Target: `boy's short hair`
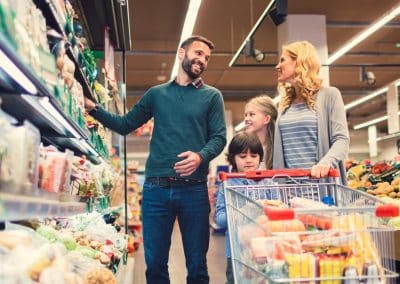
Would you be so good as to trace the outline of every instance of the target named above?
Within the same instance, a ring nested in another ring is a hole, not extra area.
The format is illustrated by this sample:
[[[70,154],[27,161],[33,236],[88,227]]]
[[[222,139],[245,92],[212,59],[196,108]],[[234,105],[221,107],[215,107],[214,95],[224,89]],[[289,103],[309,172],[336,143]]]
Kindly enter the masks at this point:
[[[244,131],[236,134],[232,139],[228,147],[227,160],[232,166],[232,172],[237,170],[235,159],[235,155],[237,155],[245,152],[249,149],[251,153],[258,154],[260,157],[260,161],[262,160],[264,153],[263,147],[258,137],[255,133],[249,133]]]

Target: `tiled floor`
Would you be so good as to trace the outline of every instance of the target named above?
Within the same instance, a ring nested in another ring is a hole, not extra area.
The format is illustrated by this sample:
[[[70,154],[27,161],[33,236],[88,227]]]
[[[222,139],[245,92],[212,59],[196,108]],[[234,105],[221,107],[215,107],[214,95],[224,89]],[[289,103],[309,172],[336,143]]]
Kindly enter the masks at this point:
[[[210,283],[221,284],[225,283],[225,270],[226,266],[225,247],[224,235],[211,235],[210,240],[210,244],[208,254],[208,267],[210,278]],[[183,249],[181,237],[177,223],[174,228],[170,253],[169,269],[171,284],[182,284],[186,283],[186,270]],[[145,270],[143,246],[141,246],[137,252],[135,257],[134,280],[133,284],[146,284],[145,275]]]

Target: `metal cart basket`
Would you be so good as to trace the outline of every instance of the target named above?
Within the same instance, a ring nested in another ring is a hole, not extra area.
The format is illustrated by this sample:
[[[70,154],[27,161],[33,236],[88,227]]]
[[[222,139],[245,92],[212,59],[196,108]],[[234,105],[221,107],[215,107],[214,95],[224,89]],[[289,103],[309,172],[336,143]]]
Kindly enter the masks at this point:
[[[351,189],[336,182],[338,175],[335,169],[331,171],[328,179],[312,180],[308,170],[266,170],[241,173],[219,173],[224,186],[233,271],[235,283],[322,283],[326,284],[395,283],[399,274],[395,271],[394,242],[394,229],[386,225],[388,217],[396,217],[399,213],[399,207],[386,203],[377,198],[360,191]],[[279,192],[278,200],[271,201],[260,199],[268,195],[266,191]],[[238,179],[252,179],[260,182],[250,185],[239,185]],[[269,183],[264,182],[269,179]]]

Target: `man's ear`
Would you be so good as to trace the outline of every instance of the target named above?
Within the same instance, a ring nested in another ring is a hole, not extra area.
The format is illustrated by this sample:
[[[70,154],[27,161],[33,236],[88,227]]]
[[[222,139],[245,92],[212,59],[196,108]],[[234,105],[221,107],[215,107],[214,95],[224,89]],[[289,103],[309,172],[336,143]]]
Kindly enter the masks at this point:
[[[183,59],[184,59],[186,51],[184,48],[179,48],[178,51],[178,57],[181,62]]]

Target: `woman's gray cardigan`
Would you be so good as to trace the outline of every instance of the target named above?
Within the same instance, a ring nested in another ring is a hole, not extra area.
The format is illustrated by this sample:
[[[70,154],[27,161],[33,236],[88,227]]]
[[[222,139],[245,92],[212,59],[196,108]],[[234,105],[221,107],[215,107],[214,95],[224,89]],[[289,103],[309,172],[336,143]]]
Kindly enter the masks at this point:
[[[350,141],[344,105],[340,91],[334,87],[323,87],[318,93],[316,99],[316,107],[318,130],[318,149],[317,156],[318,164],[328,165],[339,169],[341,178],[342,184],[346,184],[346,175],[343,161],[348,155]],[[275,128],[274,143],[273,166],[274,169],[281,169],[285,168],[282,142],[278,125],[282,112],[279,111]]]

